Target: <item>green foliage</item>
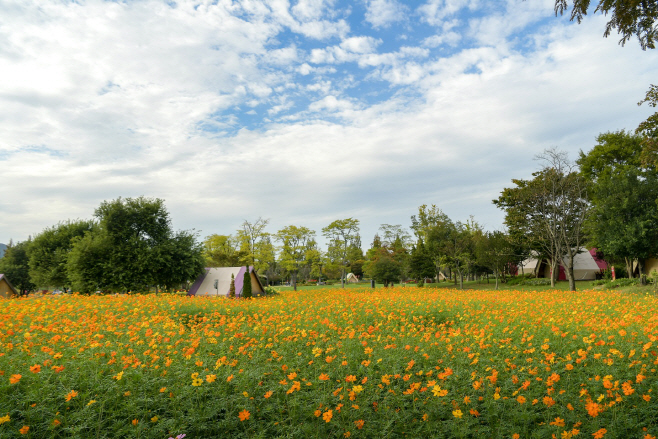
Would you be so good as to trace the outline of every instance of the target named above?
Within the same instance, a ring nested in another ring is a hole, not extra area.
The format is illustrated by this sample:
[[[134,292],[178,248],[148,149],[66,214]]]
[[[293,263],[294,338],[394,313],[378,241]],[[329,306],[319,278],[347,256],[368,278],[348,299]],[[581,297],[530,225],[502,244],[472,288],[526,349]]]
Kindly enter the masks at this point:
[[[334,263],[340,263],[341,269],[341,282],[344,282],[346,264],[349,262],[348,257],[348,250],[351,246],[360,248],[360,246],[352,246],[357,238],[360,245],[359,227],[359,220],[352,218],[346,218],[348,219],[336,220],[322,229],[322,234],[329,240],[329,244],[327,252],[327,257]]]
[[[290,225],[278,231],[274,238],[281,243],[280,253],[279,257],[281,266],[291,274],[294,287],[296,291],[297,281],[297,275],[301,267],[306,266],[310,267],[319,255],[317,251],[315,239],[315,231],[307,228]]]
[[[251,276],[249,268],[249,266],[246,266],[246,270],[244,274],[243,287],[242,294],[242,298],[251,298],[252,296],[252,291]]]
[[[99,224],[90,232],[81,237],[76,238],[66,265],[68,274],[72,280],[74,288],[81,292],[89,292],[97,290],[122,291],[144,291],[153,285],[170,289],[198,276],[204,268],[204,261],[201,247],[197,242],[195,234],[184,231],[174,232],[171,228],[170,219],[162,199],[135,198],[119,199],[102,203],[95,213]]]
[[[234,274],[232,272],[231,277],[231,279],[229,293],[229,297],[233,299],[236,297],[236,293],[235,282]]]
[[[10,243],[0,261],[0,274],[4,274],[15,288],[19,290],[20,293],[33,290],[37,287],[31,280],[29,273],[29,260],[28,253],[31,242],[25,241],[14,244]]]
[[[654,167],[643,167],[640,162],[640,155],[642,151],[642,137],[622,131],[605,133],[597,137],[597,145],[586,154],[581,152],[578,163],[584,176],[589,179],[590,185],[589,193],[592,206],[586,224],[592,243],[609,258],[624,259],[643,259],[658,253],[658,174]]]
[[[643,50],[655,48],[655,42],[658,31],[655,25],[655,21],[658,16],[658,5],[655,1],[605,0],[599,0],[593,12],[603,14],[611,19],[607,22],[603,36],[608,37],[615,28],[622,37],[619,43],[623,45],[633,37],[637,37],[640,45]],[[580,23],[590,8],[591,0],[572,0],[571,19]],[[562,14],[569,9],[569,0],[555,0],[555,14]]]
[[[92,221],[86,220],[70,221],[70,220],[45,229],[33,239],[28,250],[31,282],[40,287],[70,287],[72,282],[67,269],[67,260],[76,240],[80,239],[97,228],[96,224]]]
[[[240,243],[238,239],[231,235],[220,235],[214,234],[207,237],[203,243],[203,254],[206,267],[232,267],[239,266],[242,260],[247,259],[247,253],[240,249]]]
[[[371,254],[371,259],[365,263],[365,273],[377,282],[382,283],[386,286],[392,282],[399,281],[402,275],[402,265],[400,261],[396,260],[395,255],[392,251],[384,247],[377,249]]]

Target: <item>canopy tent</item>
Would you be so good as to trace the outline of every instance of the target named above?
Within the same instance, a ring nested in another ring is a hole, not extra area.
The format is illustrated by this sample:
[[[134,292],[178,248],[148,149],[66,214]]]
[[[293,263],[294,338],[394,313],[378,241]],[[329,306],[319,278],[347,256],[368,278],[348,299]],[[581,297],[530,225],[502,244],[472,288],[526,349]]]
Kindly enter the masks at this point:
[[[607,267],[607,263],[596,256],[596,249],[588,250],[585,248],[581,248],[579,253],[574,256],[574,276],[575,280],[595,280]],[[537,277],[542,277],[549,278],[551,273],[551,268],[549,263],[545,260],[537,258],[537,253],[534,253],[531,257],[523,261],[522,265],[524,274],[537,272]],[[560,265],[558,280],[566,280],[566,274],[563,266]],[[519,274],[521,271],[521,267],[519,267]]]
[[[346,282],[349,283],[358,283],[359,281],[358,277],[352,273],[348,273],[346,277]]]
[[[235,291],[236,297],[241,297],[243,291],[244,275],[248,267],[251,279],[252,295],[256,296],[264,294],[264,288],[254,270],[253,266],[243,267],[219,267],[205,268],[205,272],[198,277],[190,289],[187,295],[208,296],[223,296],[228,297],[231,283],[231,275],[234,275]]]
[[[0,297],[9,298],[19,296],[18,292],[14,286],[12,285],[4,274],[0,274]]]

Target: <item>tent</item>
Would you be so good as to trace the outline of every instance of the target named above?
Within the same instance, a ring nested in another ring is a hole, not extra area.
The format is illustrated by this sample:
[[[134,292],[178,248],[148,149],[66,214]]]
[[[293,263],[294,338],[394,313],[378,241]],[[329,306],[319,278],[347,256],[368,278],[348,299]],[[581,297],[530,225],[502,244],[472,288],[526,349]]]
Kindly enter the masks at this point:
[[[359,281],[358,277],[352,273],[348,273],[346,277],[346,282],[349,283],[358,283]]]
[[[241,297],[243,288],[244,275],[248,267],[251,279],[252,295],[256,296],[264,294],[264,288],[255,272],[253,266],[243,267],[219,267],[205,268],[205,272],[198,277],[189,290],[188,295],[193,296],[221,296],[228,297],[231,283],[231,275],[235,276],[234,277],[236,297]]]
[[[574,256],[574,276],[575,280],[593,280],[600,276],[603,270],[607,269],[607,264],[601,259],[596,256],[596,249],[588,250],[582,247],[579,253]],[[535,252],[531,257],[522,262],[524,274],[537,272],[538,277],[550,278],[551,269],[549,263],[545,260],[537,259]],[[564,267],[560,265],[560,271],[558,276],[558,280],[567,280]],[[519,266],[519,273],[521,272]]]
[[[14,286],[12,285],[4,274],[0,274],[0,297],[9,298],[19,296],[18,292]]]

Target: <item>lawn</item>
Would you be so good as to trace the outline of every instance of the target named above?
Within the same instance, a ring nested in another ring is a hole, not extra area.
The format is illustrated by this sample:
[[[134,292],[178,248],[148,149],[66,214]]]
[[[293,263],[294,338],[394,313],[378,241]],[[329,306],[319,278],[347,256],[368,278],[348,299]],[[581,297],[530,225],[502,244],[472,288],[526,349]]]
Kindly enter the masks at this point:
[[[177,295],[49,296],[4,300],[0,320],[0,437],[67,438],[170,438],[185,434],[187,438],[240,437],[344,437],[365,438],[422,437],[545,438],[598,437],[651,438],[658,435],[656,385],[658,318],[658,299],[654,294],[595,290],[572,292],[556,290],[459,290],[408,286],[389,288],[324,288],[249,300],[186,297]]]

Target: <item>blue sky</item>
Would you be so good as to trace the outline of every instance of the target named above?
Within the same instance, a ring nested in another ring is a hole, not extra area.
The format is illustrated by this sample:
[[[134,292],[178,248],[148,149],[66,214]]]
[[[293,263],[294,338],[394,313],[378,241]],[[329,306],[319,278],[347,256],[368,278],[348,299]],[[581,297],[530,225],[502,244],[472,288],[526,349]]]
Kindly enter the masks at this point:
[[[408,225],[420,204],[436,204],[455,221],[473,217],[489,230],[502,228],[503,214],[490,203],[513,178],[527,178],[540,166],[533,158],[547,148],[558,147],[575,159],[579,150],[589,150],[600,132],[635,128],[652,110],[636,105],[655,78],[658,62],[655,51],[643,52],[633,40],[621,48],[616,35],[603,39],[605,17],[589,14],[580,26],[553,14],[553,0],[427,0],[412,2],[389,0],[334,1],[326,0],[163,1],[157,0],[106,1],[0,0],[0,164],[4,182],[0,186],[0,241],[21,240],[65,219],[89,218],[102,200],[143,195],[165,199],[176,229],[197,229],[201,235],[233,233],[245,219],[270,218],[270,233],[291,224],[319,230],[337,218],[359,218],[365,247],[382,223]]]

